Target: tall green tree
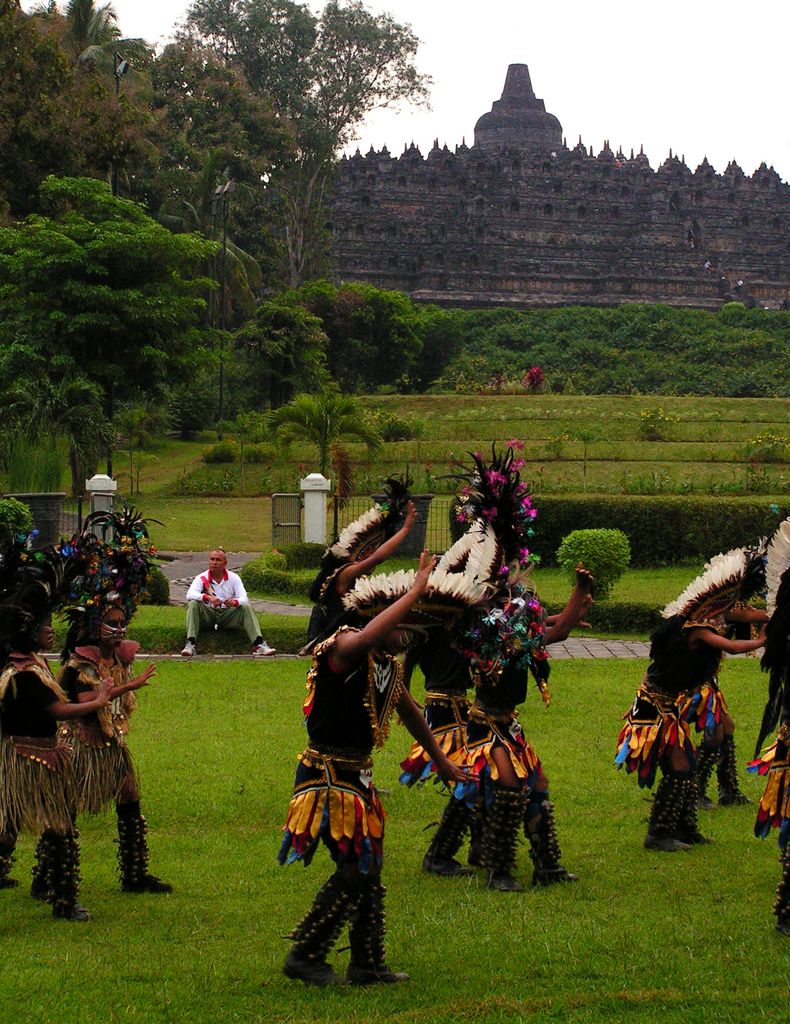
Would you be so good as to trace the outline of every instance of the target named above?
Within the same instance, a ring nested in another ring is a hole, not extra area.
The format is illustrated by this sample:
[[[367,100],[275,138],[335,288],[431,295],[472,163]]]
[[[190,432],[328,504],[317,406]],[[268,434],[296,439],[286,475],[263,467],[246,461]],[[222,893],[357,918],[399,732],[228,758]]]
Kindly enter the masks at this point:
[[[146,99],[138,87],[124,87],[117,96],[111,75],[75,65],[64,41],[64,18],[33,17],[14,9],[0,16],[0,81],[3,87],[0,114],[0,217],[4,206],[17,218],[37,209],[39,199],[38,188],[46,175],[73,176],[85,175],[109,180],[111,166],[119,167],[124,181],[147,170],[149,174],[157,158],[155,147],[147,137],[153,121]]]
[[[237,388],[242,389],[245,402],[255,408],[278,407],[290,401],[299,390],[317,391],[327,383],[326,356],[327,338],[321,327],[321,322],[300,304],[290,303],[279,297],[261,301],[252,316],[237,333],[234,340],[238,362],[236,370],[238,381]]]
[[[328,338],[327,363],[330,374],[344,391],[365,391],[387,386],[410,391],[412,376],[422,349],[419,314],[412,302],[401,292],[379,289],[369,285],[357,284],[336,286],[326,281],[314,281],[291,293],[292,299],[301,302],[319,319]]]
[[[218,56],[240,67],[253,88],[270,99],[274,109],[287,125],[293,138],[292,155],[274,168],[269,185],[274,210],[280,218],[287,258],[287,278],[292,288],[301,284],[321,263],[324,198],[339,150],[354,138],[363,119],[373,110],[406,101],[421,102],[426,99],[429,79],[417,71],[414,63],[418,42],[411,30],[386,14],[374,15],[361,3],[330,0],[318,17],[306,5],[288,0],[196,0],[188,10],[185,33],[213,48]]]
[[[41,187],[41,203],[48,215],[33,214],[16,227],[0,229],[0,373],[29,364],[44,366],[47,375],[83,375],[101,386],[106,395],[116,385],[116,404],[122,394],[135,390],[153,396],[162,393],[169,382],[188,372],[195,351],[208,343],[202,324],[206,305],[204,296],[211,282],[203,276],[203,266],[215,249],[212,243],[196,235],[174,235],[130,201],[113,197],[108,185],[93,179],[47,179]]]

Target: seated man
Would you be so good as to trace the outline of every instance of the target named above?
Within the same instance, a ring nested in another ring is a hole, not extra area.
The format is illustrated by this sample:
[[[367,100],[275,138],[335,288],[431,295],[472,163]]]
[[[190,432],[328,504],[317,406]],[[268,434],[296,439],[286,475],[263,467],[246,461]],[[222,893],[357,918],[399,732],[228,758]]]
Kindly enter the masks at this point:
[[[208,571],[194,579],[187,593],[186,642],[181,652],[183,657],[190,657],[196,653],[196,640],[202,626],[209,625],[219,629],[239,627],[244,629],[252,644],[252,656],[257,657],[273,656],[276,652],[261,636],[257,617],[250,603],[240,576],[227,570],[227,558],[223,549],[219,548],[210,552]]]

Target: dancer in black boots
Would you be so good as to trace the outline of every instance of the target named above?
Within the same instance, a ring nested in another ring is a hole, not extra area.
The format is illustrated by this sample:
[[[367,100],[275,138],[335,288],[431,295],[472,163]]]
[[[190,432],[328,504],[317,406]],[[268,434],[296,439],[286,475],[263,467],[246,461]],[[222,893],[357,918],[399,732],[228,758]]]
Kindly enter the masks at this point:
[[[51,646],[54,636],[50,623],[51,610],[58,597],[62,560],[55,551],[31,552],[20,542],[0,557],[0,773],[0,889],[18,884],[8,874],[19,831],[24,828],[39,834],[30,895],[51,903],[53,916],[73,921],[88,921],[91,915],[78,903],[79,873],[78,834],[73,822],[76,797],[70,747],[57,734],[57,720],[77,719],[103,709],[110,699],[108,684],[94,694],[91,703],[69,703],[40,653]]]
[[[408,688],[414,667],[418,664],[423,673],[426,691],[424,717],[440,748],[451,759],[462,758],[465,746],[469,703],[466,692],[472,684],[468,662],[453,641],[453,634],[446,629],[438,628],[427,631],[424,639],[410,648],[404,659],[404,683]],[[424,871],[446,877],[460,877],[472,874],[471,869],[463,866],[456,858],[467,833],[472,832],[472,844],[479,846],[478,814],[464,800],[456,799],[450,792],[439,824],[421,864]],[[401,762],[401,783],[409,786],[423,782],[434,774],[434,763],[422,743],[415,741],[406,759]]]
[[[725,635],[729,621],[743,621],[744,611],[736,607],[762,587],[765,576],[761,554],[743,548],[712,559],[701,576],[662,612],[664,620],[651,636],[650,663],[644,680],[627,715],[619,737],[615,764],[637,774],[640,787],[652,788],[659,767],[663,775],[653,801],[644,848],[662,852],[687,851],[692,845],[709,842],[699,831],[696,818],[699,798],[696,755],[690,736],[690,722],[703,701],[714,719],[721,715],[716,675],[723,653],[743,653],[761,648],[764,639],[733,641]],[[705,771],[709,771],[713,763],[706,761]]]
[[[769,674],[769,693],[755,750],[755,759],[748,767],[766,777],[766,786],[760,801],[754,832],[760,838],[766,838],[773,827],[778,828],[781,874],[773,909],[778,932],[790,937],[790,517],[781,524],[770,543],[767,552],[767,609],[770,615],[766,631],[765,651],[761,665]],[[760,747],[779,723],[779,729],[774,743],[760,755]]]
[[[324,841],[337,868],[318,893],[308,913],[291,934],[293,944],[284,966],[286,976],[320,986],[343,983],[325,959],[348,921],[351,957],[345,979],[353,985],[403,982],[408,976],[387,967],[384,946],[384,888],[379,878],[383,854],[384,813],[372,780],[371,750],[384,744],[392,714],[396,709],[407,728],[427,749],[439,774],[447,783],[462,780],[463,772],[450,763],[439,748],[414,701],[402,684],[402,668],[393,655],[408,646],[409,630],[400,627],[424,591],[434,562],[425,551],[411,587],[360,629],[344,626],[315,648],[305,708],[309,745],[299,758],[293,797],[289,807],[279,859],[283,863],[300,860],[309,865],[320,841]]]
[[[114,802],[118,821],[118,853],[122,892],[170,893],[173,887],[148,872],[147,824],[140,811],[139,786],[126,740],[136,702],[135,691],[147,685],[156,668],[152,664],[135,676],[134,659],[140,645],[126,639],[126,626],[146,585],[149,571],[149,549],[146,525],[132,509],[116,514],[98,513],[88,519],[82,535],[72,543],[76,552],[71,556],[81,571],[71,591],[79,602],[66,610],[71,622],[63,655],[63,663],[58,682],[77,701],[89,701],[109,680],[111,704],[71,727],[67,735],[74,748],[74,766],[77,779],[79,809],[95,815]]]

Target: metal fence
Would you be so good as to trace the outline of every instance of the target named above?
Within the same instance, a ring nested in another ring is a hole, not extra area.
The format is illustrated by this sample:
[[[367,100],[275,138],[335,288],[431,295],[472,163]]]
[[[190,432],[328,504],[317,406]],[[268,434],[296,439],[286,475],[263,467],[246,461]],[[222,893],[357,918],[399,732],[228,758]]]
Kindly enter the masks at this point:
[[[441,553],[451,546],[450,512],[453,497],[449,495],[439,495],[432,498],[425,508],[425,527],[424,540],[421,536],[415,537],[418,551],[424,547],[435,553]],[[334,498],[330,506],[331,521],[327,529],[331,536],[337,536],[342,529],[360,516],[372,506],[373,498],[364,496],[353,496],[346,499]],[[414,530],[419,528],[419,521]]]
[[[58,518],[58,537],[70,538],[80,530],[84,516],[90,508],[88,502],[83,509],[83,500],[81,496],[77,498],[68,498],[64,500]]]

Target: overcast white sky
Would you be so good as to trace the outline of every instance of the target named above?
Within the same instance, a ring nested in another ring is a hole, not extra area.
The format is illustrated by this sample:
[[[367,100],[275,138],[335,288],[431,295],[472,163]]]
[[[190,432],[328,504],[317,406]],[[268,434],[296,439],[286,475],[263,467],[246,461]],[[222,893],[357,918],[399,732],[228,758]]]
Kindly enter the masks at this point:
[[[785,0],[597,0],[367,0],[370,10],[391,12],[398,20],[410,23],[422,42],[417,64],[434,79],[430,110],[377,111],[361,128],[358,143],[362,151],[385,144],[397,155],[413,139],[426,154],[436,137],[452,147],[464,138],[471,145],[475,121],[500,96],[508,63],[528,63],[535,92],[559,119],[571,147],[581,138],[598,153],[605,139],[627,153],[643,144],[654,168],[673,150],[694,169],[705,155],[719,172],[734,157],[748,175],[764,160],[790,181],[790,120],[787,113],[790,72],[790,4]],[[113,0],[124,35],[165,43],[188,6],[188,0]]]

